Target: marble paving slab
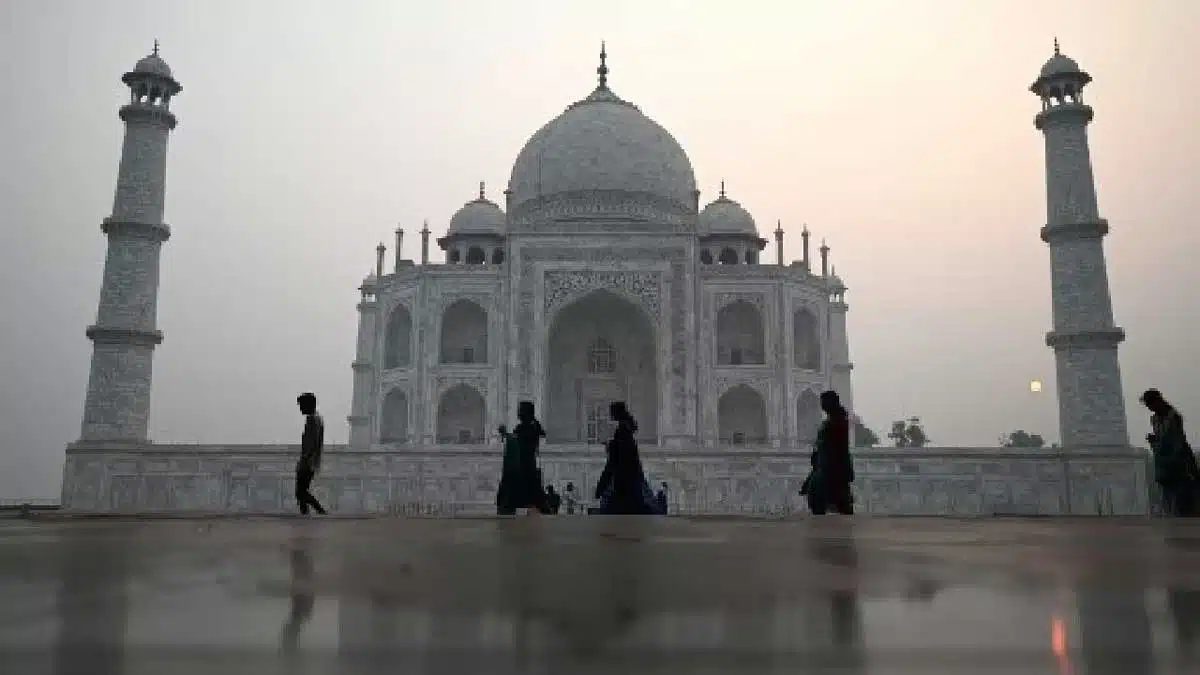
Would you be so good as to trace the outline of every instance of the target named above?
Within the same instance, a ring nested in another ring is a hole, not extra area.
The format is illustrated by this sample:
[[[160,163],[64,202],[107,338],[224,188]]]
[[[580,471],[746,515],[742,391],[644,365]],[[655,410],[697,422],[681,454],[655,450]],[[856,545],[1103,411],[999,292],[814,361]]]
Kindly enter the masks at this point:
[[[543,517],[456,519],[147,518],[116,516],[0,521],[0,672],[108,675],[131,673],[535,673],[1025,673],[1200,673],[1200,522],[1146,518],[958,519],[839,517],[790,519]]]

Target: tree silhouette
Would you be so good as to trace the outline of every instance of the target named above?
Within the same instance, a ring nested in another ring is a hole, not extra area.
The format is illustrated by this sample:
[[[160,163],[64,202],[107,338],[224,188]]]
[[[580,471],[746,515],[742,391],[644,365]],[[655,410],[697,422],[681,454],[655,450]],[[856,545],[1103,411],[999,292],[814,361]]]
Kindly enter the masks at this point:
[[[862,422],[860,418],[855,417],[854,422],[854,431],[855,447],[872,447],[877,446],[880,442],[879,436]]]
[[[924,430],[919,417],[912,417],[906,420],[898,420],[892,423],[888,438],[893,441],[895,447],[924,447],[931,442]]]
[[[1031,434],[1023,430],[1016,430],[1001,438],[1001,443],[1003,447],[1018,448],[1040,448],[1045,446],[1045,441],[1039,434]]]

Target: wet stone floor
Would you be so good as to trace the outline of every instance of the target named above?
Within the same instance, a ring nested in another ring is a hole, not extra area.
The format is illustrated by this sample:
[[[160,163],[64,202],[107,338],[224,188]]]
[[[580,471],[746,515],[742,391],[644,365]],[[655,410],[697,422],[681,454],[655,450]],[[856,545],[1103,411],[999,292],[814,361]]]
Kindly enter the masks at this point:
[[[513,519],[57,518],[0,521],[0,673],[114,675],[120,673],[443,673],[456,675],[522,673],[856,673],[1053,673],[1058,675],[1200,673],[1200,523],[1159,519],[994,519],[810,518],[786,520],[532,516]]]

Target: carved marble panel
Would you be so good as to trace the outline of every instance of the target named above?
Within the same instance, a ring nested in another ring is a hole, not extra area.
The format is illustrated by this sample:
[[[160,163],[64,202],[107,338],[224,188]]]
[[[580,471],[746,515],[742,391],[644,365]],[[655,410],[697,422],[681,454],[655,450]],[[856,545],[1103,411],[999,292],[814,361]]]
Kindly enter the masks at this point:
[[[1149,509],[1145,456],[1056,456],[1051,452],[1016,454],[1002,448],[991,451],[930,449],[911,451],[877,449],[863,452],[856,462],[859,511],[876,514],[943,515],[1142,515]],[[64,468],[64,506],[79,512],[224,511],[251,513],[294,512],[294,447],[230,446],[226,450],[183,453],[94,452],[70,454]],[[403,455],[330,449],[325,472],[313,485],[317,497],[341,513],[433,515],[482,514],[492,513],[500,466],[499,453],[493,450],[470,451],[418,448]],[[674,512],[762,515],[800,514],[806,509],[797,492],[809,469],[806,456],[781,452],[693,450],[669,451],[646,449],[647,476],[654,486],[666,481]],[[570,480],[587,497],[602,468],[601,456],[550,450],[541,458],[545,479],[561,487]],[[131,466],[156,469],[135,474],[124,472]]]
[[[725,307],[736,302],[746,302],[754,307],[758,310],[764,321],[768,321],[768,314],[764,292],[719,292],[714,294],[714,311],[718,312]]]
[[[656,272],[593,270],[547,270],[544,274],[544,316],[553,317],[557,311],[579,297],[595,289],[606,289],[633,301],[646,312],[653,322],[657,322],[661,304],[660,294],[661,274]]]
[[[434,395],[433,402],[435,406],[447,390],[459,385],[466,385],[478,391],[486,400],[489,389],[489,377],[485,375],[470,375],[453,373],[453,374],[444,373],[434,376]]]
[[[769,406],[772,399],[771,392],[776,379],[775,374],[771,372],[733,372],[727,371],[717,373],[713,378],[717,398],[734,386],[744,385],[752,388],[762,396],[764,401]]]

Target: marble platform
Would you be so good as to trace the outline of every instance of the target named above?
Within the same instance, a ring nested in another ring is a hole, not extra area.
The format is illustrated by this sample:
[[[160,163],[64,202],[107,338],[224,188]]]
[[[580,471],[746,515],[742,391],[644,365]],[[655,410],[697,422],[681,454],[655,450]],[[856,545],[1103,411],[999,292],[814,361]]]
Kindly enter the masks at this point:
[[[434,673],[612,673],[685,675],[689,673],[994,674],[1159,675],[1200,671],[1200,522],[1162,519],[934,519],[839,517],[790,519],[561,517],[313,519],[223,516],[185,518],[81,517],[0,522],[0,672],[32,675]]]
[[[860,512],[893,515],[1135,515],[1148,513],[1147,452],[1137,449],[1082,450],[982,448],[856,449],[856,496]],[[268,514],[295,512],[293,471],[299,448],[280,445],[162,445],[132,446],[76,444],[68,448],[63,481],[62,506],[72,512],[223,512]],[[331,509],[343,514],[478,515],[493,513],[500,466],[499,449],[479,446],[442,446],[427,448],[382,448],[367,452],[335,446],[328,449],[313,492]],[[766,448],[666,450],[648,446],[641,451],[651,484],[667,483],[672,513],[779,516],[805,510],[798,491],[809,470],[809,453]],[[545,480],[561,489],[570,480],[587,497],[603,466],[600,448],[550,446],[541,458]]]

